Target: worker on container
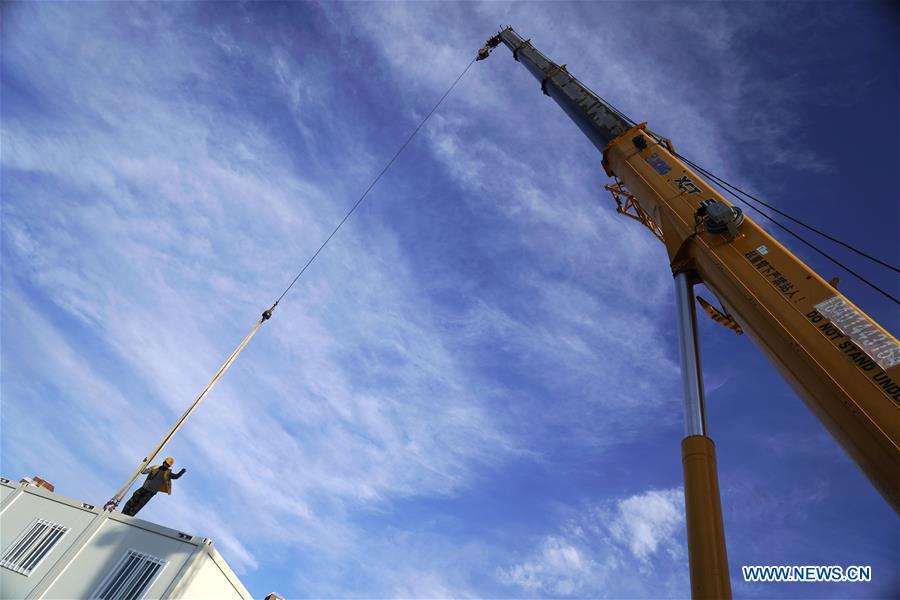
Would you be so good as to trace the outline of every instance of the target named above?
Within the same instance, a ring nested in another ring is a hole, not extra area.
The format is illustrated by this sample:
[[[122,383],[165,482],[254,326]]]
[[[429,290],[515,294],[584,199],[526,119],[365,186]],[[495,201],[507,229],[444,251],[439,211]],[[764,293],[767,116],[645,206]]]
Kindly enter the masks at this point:
[[[163,491],[171,495],[171,480],[180,478],[186,471],[184,467],[177,473],[172,474],[171,469],[174,462],[173,457],[167,457],[160,466],[151,466],[145,469],[140,473],[148,475],[142,486],[138,488],[127,502],[122,512],[127,515],[134,516],[142,509],[157,492]]]

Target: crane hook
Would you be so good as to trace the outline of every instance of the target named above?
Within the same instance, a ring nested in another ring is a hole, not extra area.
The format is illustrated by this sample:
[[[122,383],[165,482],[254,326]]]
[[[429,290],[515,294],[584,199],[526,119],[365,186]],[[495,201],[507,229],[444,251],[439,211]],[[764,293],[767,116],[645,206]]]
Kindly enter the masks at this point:
[[[486,59],[490,54],[492,50],[499,45],[500,41],[500,33],[488,39],[483,47],[479,50],[477,54],[476,61],[480,61]]]

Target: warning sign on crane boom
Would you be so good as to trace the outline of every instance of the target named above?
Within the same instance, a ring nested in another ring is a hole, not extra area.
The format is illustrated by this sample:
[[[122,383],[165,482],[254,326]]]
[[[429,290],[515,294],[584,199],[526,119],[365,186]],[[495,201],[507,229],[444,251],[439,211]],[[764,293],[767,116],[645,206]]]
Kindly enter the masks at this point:
[[[836,296],[814,306],[821,315],[827,318],[846,335],[852,339],[862,350],[886,371],[900,363],[900,344],[876,326],[840,296]]]

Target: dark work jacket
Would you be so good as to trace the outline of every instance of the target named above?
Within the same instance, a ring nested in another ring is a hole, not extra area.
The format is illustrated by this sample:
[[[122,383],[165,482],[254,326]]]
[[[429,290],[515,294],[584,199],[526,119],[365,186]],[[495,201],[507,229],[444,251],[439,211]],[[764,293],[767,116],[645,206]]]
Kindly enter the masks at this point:
[[[171,495],[171,484],[170,480],[180,478],[183,473],[173,474],[170,469],[159,466],[151,466],[141,472],[149,475],[143,484],[141,488],[155,493],[161,491]]]

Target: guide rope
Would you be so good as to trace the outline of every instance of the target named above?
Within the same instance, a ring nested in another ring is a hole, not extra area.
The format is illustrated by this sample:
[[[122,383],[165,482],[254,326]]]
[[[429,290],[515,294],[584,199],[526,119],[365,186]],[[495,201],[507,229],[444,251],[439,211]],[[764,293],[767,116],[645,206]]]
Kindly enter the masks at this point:
[[[309,259],[275,302],[276,307],[308,268],[316,259],[320,253],[364,200],[370,192],[424,125],[452,91],[474,63],[476,59],[473,59],[444,93],[433,107],[415,128],[354,204],[337,225],[331,233]]]

